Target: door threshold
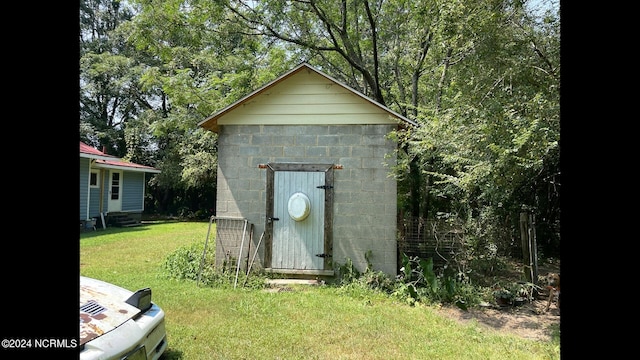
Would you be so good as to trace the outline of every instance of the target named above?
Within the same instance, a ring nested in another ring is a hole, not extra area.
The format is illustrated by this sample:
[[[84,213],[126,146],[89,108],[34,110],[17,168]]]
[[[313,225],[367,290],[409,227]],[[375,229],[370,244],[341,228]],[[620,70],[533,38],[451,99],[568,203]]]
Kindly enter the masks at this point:
[[[284,274],[295,275],[305,275],[326,276],[335,276],[334,270],[313,270],[291,269],[284,269],[264,268],[265,272],[272,273]]]

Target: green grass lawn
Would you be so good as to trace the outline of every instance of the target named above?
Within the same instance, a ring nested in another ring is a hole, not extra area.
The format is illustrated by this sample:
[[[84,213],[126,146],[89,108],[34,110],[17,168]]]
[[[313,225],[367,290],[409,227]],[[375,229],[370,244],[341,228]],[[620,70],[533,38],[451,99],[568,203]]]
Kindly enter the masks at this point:
[[[215,288],[197,285],[194,281],[173,280],[166,277],[162,269],[165,258],[179,248],[197,243],[204,244],[209,226],[208,222],[166,222],[121,229],[117,228],[82,233],[80,237],[80,274],[101,279],[133,290],[151,286],[154,300],[165,312],[169,346],[163,359],[384,359],[560,359],[560,345],[558,341],[542,342],[497,333],[482,329],[478,324],[463,325],[437,314],[434,308],[427,306],[409,306],[377,292],[351,292],[337,286],[295,287],[294,291],[271,292],[243,287]]]

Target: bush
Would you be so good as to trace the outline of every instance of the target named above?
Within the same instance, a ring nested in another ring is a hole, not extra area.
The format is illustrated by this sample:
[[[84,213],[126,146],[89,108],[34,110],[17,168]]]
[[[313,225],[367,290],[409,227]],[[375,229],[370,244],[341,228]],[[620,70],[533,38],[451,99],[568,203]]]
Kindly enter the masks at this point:
[[[370,252],[365,255],[368,262],[368,268],[362,273],[355,269],[351,260],[347,259],[345,264],[338,264],[339,281],[337,285],[345,292],[358,297],[367,291],[378,291],[399,299],[410,305],[414,305],[419,302],[428,303],[452,303],[465,310],[470,306],[479,304],[482,298],[482,290],[471,285],[467,277],[462,274],[454,273],[445,267],[438,275],[433,268],[433,262],[431,258],[424,260],[417,257],[410,258],[403,254],[403,266],[400,275],[395,279],[390,279],[386,274],[373,270],[369,261]]]
[[[345,264],[335,264],[338,272],[336,285],[344,292],[356,296],[366,296],[371,291],[382,293],[398,298],[411,305],[421,302],[426,303],[452,303],[465,310],[470,306],[479,304],[483,290],[472,286],[468,278],[462,274],[455,273],[446,267],[435,273],[432,258],[422,259],[415,257],[411,258],[403,254],[401,274],[396,279],[391,279],[383,272],[373,270],[370,260],[371,251],[364,255],[367,260],[367,269],[361,273],[355,267],[351,259],[347,259]],[[163,271],[166,277],[174,279],[197,281],[205,286],[224,287],[234,286],[243,288],[258,289],[266,287],[266,275],[255,271],[249,276],[241,272],[236,280],[236,272],[228,268],[224,271],[216,271],[214,264],[215,258],[214,252],[208,249],[203,263],[202,259],[204,248],[203,244],[196,243],[181,247],[168,256],[163,263]]]
[[[258,272],[254,272],[248,276],[241,271],[236,279],[235,266],[232,270],[229,264],[224,263],[222,271],[217,271],[215,267],[215,253],[212,249],[208,249],[203,263],[202,258],[204,250],[204,244],[195,243],[179,248],[168,256],[162,266],[164,275],[168,278],[182,280],[199,281],[199,284],[212,287],[221,287],[226,288],[232,286],[250,288],[264,288],[266,276]]]
[[[481,300],[482,289],[478,289],[471,285],[465,274],[453,271],[446,266],[437,273],[434,269],[432,258],[424,259],[417,257],[409,257],[403,253],[401,273],[398,277],[398,283],[393,295],[397,297],[404,298],[408,303],[412,304],[416,302],[435,303],[452,303],[465,311],[469,306],[478,304]]]
[[[163,271],[166,277],[173,279],[184,280],[192,280],[197,281],[200,274],[200,280],[210,278],[214,270],[215,254],[211,249],[208,249],[203,263],[202,259],[204,248],[204,244],[194,243],[193,244],[180,247],[175,251],[167,256],[162,266]],[[202,263],[202,270],[200,268]]]

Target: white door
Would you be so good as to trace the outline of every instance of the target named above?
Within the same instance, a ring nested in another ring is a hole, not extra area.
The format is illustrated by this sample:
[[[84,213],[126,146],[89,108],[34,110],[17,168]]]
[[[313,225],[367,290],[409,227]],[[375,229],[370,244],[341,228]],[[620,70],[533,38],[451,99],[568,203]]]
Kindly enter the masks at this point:
[[[122,171],[115,171],[111,170],[110,180],[108,194],[108,212],[118,212],[122,210],[122,180],[123,176]]]
[[[325,183],[325,172],[289,171],[276,171],[274,175],[273,218],[273,234],[271,267],[275,269],[320,270],[324,269],[324,247],[325,191],[322,187]]]

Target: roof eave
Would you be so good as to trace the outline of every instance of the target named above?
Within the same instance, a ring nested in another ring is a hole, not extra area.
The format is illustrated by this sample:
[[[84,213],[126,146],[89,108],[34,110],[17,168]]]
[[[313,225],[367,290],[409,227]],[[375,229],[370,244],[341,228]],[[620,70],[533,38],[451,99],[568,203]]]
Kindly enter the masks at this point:
[[[157,173],[161,173],[161,171],[157,169],[151,168],[132,167],[130,166],[122,165],[104,164],[96,163],[95,165],[94,163],[94,168],[106,169],[123,170],[134,172]]]
[[[110,161],[116,160],[119,158],[112,156],[105,156],[90,154],[84,153],[80,153],[80,157],[82,158],[86,158],[99,160],[103,160]]]

